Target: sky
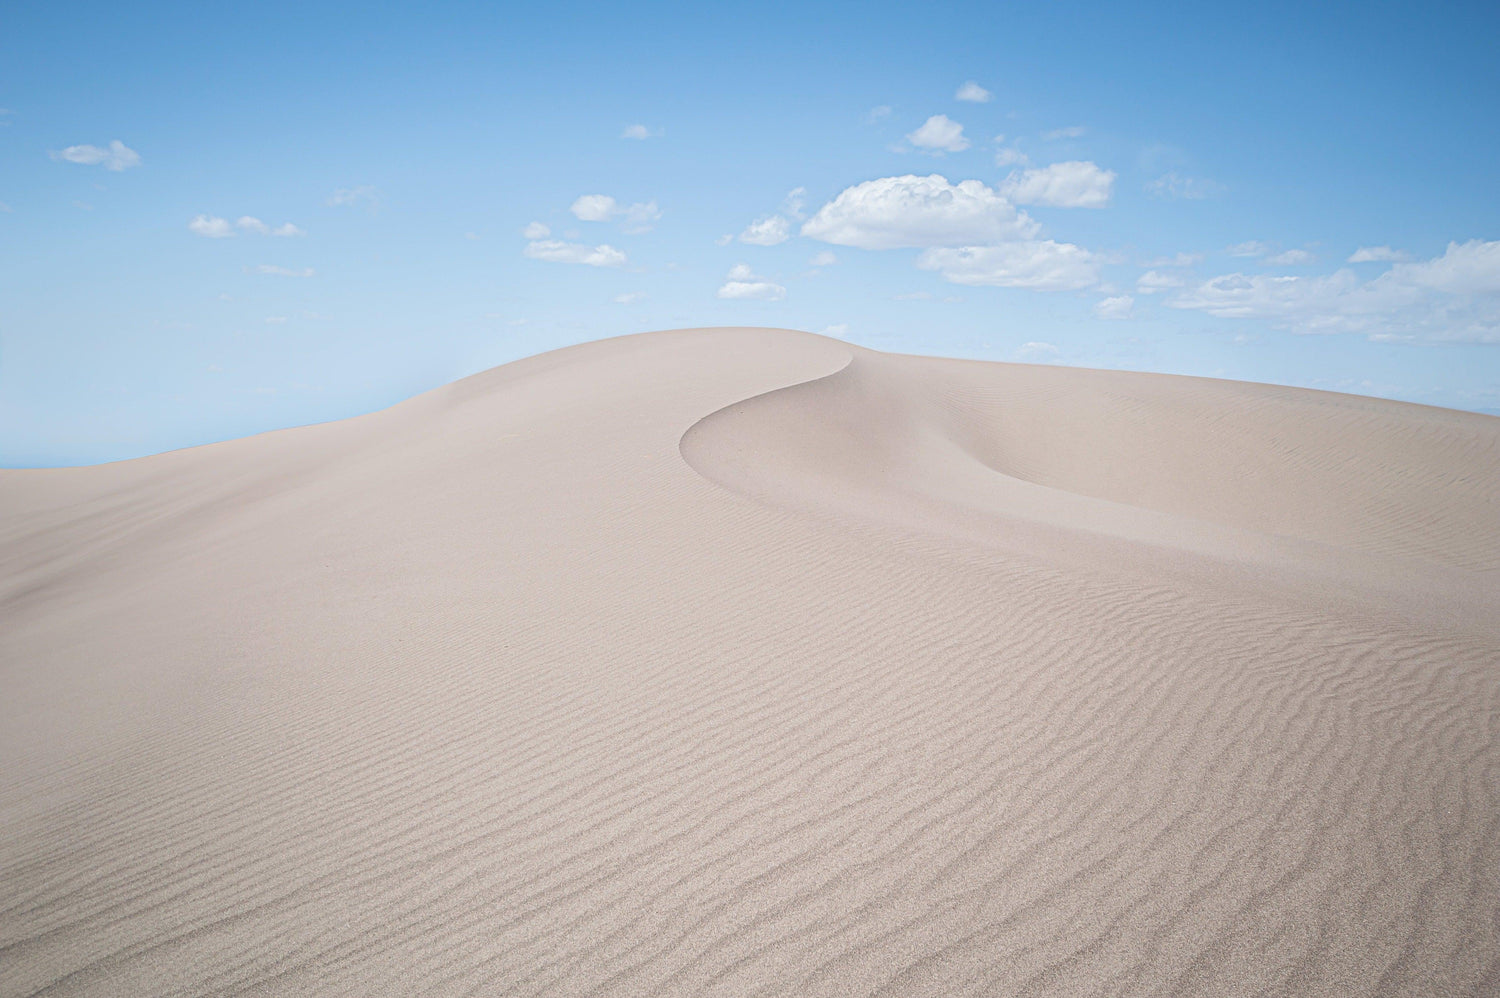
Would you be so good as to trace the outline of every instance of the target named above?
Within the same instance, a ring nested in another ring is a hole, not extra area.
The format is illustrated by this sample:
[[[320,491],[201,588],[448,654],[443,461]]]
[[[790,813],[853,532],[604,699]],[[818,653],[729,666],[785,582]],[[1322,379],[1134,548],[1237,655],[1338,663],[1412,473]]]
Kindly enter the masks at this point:
[[[1496,4],[651,4],[10,4],[0,26],[0,467],[98,463],[368,412],[497,364],[575,343],[654,329],[741,324],[801,329],[897,352],[1189,374],[1319,388],[1500,414],[1500,66]]]

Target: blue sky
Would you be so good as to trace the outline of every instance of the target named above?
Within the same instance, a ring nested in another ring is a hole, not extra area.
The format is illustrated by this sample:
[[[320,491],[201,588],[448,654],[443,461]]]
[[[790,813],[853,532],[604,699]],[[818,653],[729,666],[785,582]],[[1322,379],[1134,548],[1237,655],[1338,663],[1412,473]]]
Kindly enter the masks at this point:
[[[1500,413],[1500,66],[1495,5],[993,5],[466,5],[8,5],[0,35],[0,466],[58,465],[112,460],[372,410],[472,372],[569,343],[652,329],[705,325],[770,325],[821,331],[884,350],[1195,374],[1316,387]]]

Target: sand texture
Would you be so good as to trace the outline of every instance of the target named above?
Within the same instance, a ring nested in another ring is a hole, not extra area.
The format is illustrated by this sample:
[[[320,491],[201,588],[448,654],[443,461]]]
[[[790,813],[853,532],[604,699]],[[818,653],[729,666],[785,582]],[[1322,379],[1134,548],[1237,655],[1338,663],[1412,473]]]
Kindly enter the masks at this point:
[[[800,332],[720,329],[658,333],[582,345],[497,368],[371,415],[93,468],[0,471],[0,995],[1500,995],[1500,419],[1366,398],[1210,380],[886,355]]]

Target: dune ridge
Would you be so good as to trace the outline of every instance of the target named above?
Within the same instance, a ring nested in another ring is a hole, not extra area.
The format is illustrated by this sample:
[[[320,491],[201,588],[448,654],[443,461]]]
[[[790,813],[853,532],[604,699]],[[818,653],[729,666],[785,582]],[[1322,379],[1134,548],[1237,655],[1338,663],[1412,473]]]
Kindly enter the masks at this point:
[[[577,346],[480,374],[373,415],[95,468],[0,472],[0,659],[10,695],[0,709],[0,995],[63,994],[1474,994],[1500,991],[1500,419],[1367,399],[1197,379],[892,356],[789,330],[719,329],[650,334]]]

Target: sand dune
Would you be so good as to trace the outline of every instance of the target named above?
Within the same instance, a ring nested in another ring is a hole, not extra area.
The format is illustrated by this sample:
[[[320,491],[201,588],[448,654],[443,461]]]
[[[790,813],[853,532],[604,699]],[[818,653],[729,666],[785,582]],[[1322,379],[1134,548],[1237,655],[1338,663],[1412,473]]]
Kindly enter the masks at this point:
[[[0,994],[921,995],[1482,995],[1500,990],[1500,419],[1370,399],[1199,379],[893,356],[787,330],[720,329],[649,334],[574,347],[493,370],[364,417],[92,468],[0,472]]]

